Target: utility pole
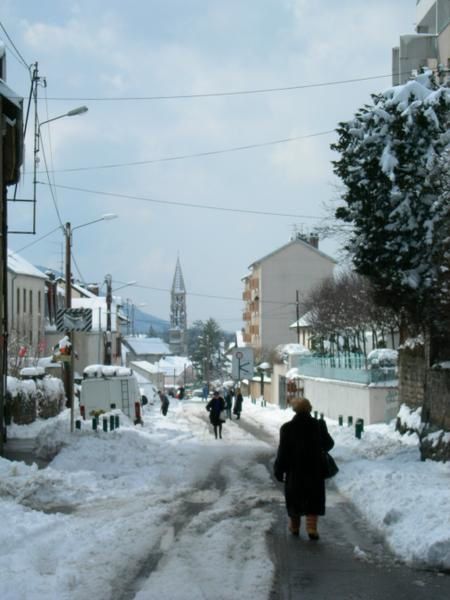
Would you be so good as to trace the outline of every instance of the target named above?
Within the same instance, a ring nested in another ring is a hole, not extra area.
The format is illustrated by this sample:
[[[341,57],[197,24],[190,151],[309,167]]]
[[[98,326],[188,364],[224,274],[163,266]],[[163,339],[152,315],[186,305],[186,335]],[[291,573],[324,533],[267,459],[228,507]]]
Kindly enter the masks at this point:
[[[4,47],[0,47],[0,456],[3,455],[3,446],[6,439],[6,430],[4,419],[5,400],[7,389],[7,371],[8,363],[7,359],[8,337],[7,302],[8,298],[7,279],[8,226],[7,219],[7,186],[19,183],[23,151],[22,100],[17,93],[8,88],[4,82],[6,75],[6,59]]]
[[[70,409],[70,429],[72,433],[74,430],[74,403],[73,384],[74,362],[74,355],[73,332],[67,330],[66,334],[70,343],[70,361],[64,363],[65,391],[67,399],[67,405]],[[72,289],[71,285],[72,281],[71,264],[71,257],[72,235],[71,223],[67,222],[65,225],[65,244],[66,248],[65,257],[65,306],[66,310],[71,308],[72,304]]]
[[[300,326],[299,322],[300,318],[299,305],[299,292],[300,291],[296,290],[296,319],[297,317],[296,325],[297,339],[297,343],[300,344]]]
[[[109,273],[105,277],[106,287],[107,285],[106,294],[106,303],[107,307],[106,322],[106,331],[105,352],[105,356],[104,365],[112,365],[112,350],[111,335],[112,337],[111,328],[111,316],[112,294],[112,277]]]

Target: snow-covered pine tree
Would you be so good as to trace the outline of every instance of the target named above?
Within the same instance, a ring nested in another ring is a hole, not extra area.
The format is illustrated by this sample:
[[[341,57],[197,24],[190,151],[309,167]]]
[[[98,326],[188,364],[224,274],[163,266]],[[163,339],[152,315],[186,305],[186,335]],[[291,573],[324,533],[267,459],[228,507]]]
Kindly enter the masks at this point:
[[[373,96],[373,105],[367,105],[360,109],[351,121],[338,124],[339,140],[331,147],[341,155],[334,163],[334,170],[344,183],[343,204],[336,212],[336,217],[352,225],[352,233],[346,248],[351,252],[356,271],[369,277],[375,288],[378,302],[391,307],[399,314],[405,314],[412,334],[448,315],[450,301],[447,283],[449,266],[450,211],[448,193],[445,189],[449,166],[448,162],[450,107],[450,88],[437,84],[430,71],[401,86],[394,87],[381,94]]]

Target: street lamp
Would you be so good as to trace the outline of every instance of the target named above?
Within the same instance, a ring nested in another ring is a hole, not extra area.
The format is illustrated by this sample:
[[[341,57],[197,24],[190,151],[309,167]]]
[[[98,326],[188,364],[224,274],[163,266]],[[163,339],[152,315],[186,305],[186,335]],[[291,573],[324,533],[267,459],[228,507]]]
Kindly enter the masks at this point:
[[[263,400],[264,400],[264,379],[265,373],[269,371],[271,367],[270,363],[265,362],[260,363],[256,368],[260,375],[260,394]]]
[[[74,230],[105,220],[110,220],[118,217],[116,214],[108,213],[103,215],[99,218],[76,226],[72,228],[70,222],[67,222],[64,229],[66,245],[65,277],[66,281],[65,288],[65,308],[70,310],[72,302],[72,291],[71,282],[72,280],[71,263],[72,234]],[[69,331],[68,336],[71,346],[70,363],[67,363],[65,374],[66,394],[71,413],[70,416],[70,429],[72,433],[74,429],[74,412],[73,389],[74,356],[73,347],[73,332]]]
[[[81,106],[76,108],[72,109],[65,113],[49,119],[39,123],[36,116],[35,120],[34,133],[34,150],[33,183],[33,187],[34,201],[36,201],[37,172],[37,168],[39,161],[38,155],[40,149],[41,127],[46,124],[66,117],[70,117],[80,115],[85,113],[88,111],[88,107],[84,106]]]

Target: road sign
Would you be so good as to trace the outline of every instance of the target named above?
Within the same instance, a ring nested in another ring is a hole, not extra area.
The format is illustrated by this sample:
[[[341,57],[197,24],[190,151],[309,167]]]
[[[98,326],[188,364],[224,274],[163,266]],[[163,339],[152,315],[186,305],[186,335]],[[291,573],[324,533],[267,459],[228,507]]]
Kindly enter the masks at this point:
[[[254,364],[253,349],[249,347],[242,347],[233,349],[232,354],[232,379],[239,381],[243,379],[252,379],[254,374]]]
[[[65,309],[58,309],[56,319],[57,331],[85,331],[83,332],[91,331],[92,327],[92,309],[84,308],[69,308]]]

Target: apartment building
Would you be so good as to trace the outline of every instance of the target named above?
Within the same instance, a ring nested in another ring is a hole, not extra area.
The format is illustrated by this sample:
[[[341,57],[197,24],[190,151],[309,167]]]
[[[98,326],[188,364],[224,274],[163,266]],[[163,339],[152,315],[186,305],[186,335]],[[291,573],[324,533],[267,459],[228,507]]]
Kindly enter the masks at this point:
[[[322,280],[332,275],[336,261],[318,249],[319,242],[318,237],[296,234],[288,243],[249,265],[250,273],[243,278],[244,287],[243,298],[245,305],[243,316],[244,325],[243,341],[256,349],[264,348],[272,349],[278,345],[297,341],[296,332],[289,328],[297,318],[297,302]]]
[[[401,35],[399,46],[393,48],[392,57],[393,85],[398,85],[406,83],[412,75],[423,67],[435,69],[441,64],[447,70],[450,66],[450,0],[416,0],[416,34]]]

